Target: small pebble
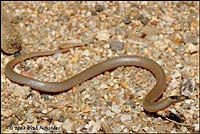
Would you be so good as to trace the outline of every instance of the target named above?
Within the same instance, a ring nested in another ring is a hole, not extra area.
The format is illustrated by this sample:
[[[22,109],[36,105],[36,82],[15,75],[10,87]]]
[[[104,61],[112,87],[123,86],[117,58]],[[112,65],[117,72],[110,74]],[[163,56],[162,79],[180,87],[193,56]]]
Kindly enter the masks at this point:
[[[8,109],[6,109],[2,108],[1,111],[1,115],[5,117],[10,117],[12,114],[12,110]]]
[[[17,57],[21,55],[21,53],[19,51],[14,53],[14,57]]]
[[[99,86],[100,89],[104,89],[108,88],[108,85],[105,83],[101,83]]]
[[[121,112],[121,111],[120,107],[116,105],[112,105],[111,110],[117,114]]]
[[[180,34],[176,33],[171,35],[172,41],[174,43],[178,45],[182,45],[181,44],[183,41],[182,36]]]
[[[44,114],[46,114],[48,112],[47,109],[43,109],[41,112]]]
[[[110,37],[110,31],[108,30],[101,30],[97,32],[96,38],[101,41],[105,41],[109,39]]]
[[[179,71],[175,70],[172,76],[172,78],[175,78],[173,79],[178,78],[182,75],[181,74]]]
[[[169,132],[171,133],[176,133],[178,132],[174,129]]]
[[[98,3],[95,7],[95,10],[98,12],[102,12],[104,10],[104,6],[99,4]]]
[[[90,14],[94,16],[97,15],[97,12],[98,11],[94,10],[89,11],[92,13]]]
[[[198,47],[194,45],[191,43],[186,43],[186,52],[193,53],[198,52],[199,51]]]
[[[37,118],[35,117],[33,116],[35,115],[29,114],[26,115],[27,119],[26,119],[28,123],[30,123],[37,122]]]
[[[122,21],[127,25],[130,24],[132,22],[130,18],[126,18]]]
[[[136,3],[131,3],[131,8],[135,7],[136,8],[140,8],[140,5]]]
[[[108,106],[112,106],[112,101],[107,101],[106,104]]]
[[[39,12],[37,13],[42,13],[44,11],[45,7],[43,6],[39,6],[37,10]]]
[[[195,85],[195,81],[194,80],[189,78],[188,80],[188,78],[184,78],[182,81],[182,85],[181,88],[182,86],[181,90],[181,94],[185,96],[189,97],[193,94],[191,93],[194,93]]]
[[[122,128],[120,127],[113,127],[112,129],[113,133],[120,133],[122,130]]]
[[[101,121],[99,120],[97,120],[93,126],[91,133],[92,132],[93,133],[97,133],[101,128]]]
[[[64,122],[65,121],[65,117],[62,115],[61,115],[58,120],[60,122]]]
[[[15,88],[13,95],[18,97],[21,98],[25,99],[26,98],[30,95],[30,88],[25,86],[24,87],[18,86],[16,86],[16,90]]]
[[[62,122],[56,121],[55,120],[54,124],[56,127],[60,127],[64,124]]]
[[[195,131],[199,131],[199,124],[195,124],[194,123]]]
[[[140,20],[144,25],[147,25],[149,22],[150,21],[148,17],[146,17],[143,15],[138,15],[140,16],[136,16],[134,19]]]
[[[96,35],[96,33],[87,33],[90,35],[83,35],[82,39],[81,39],[84,44],[90,44],[94,42],[94,39]]]
[[[73,125],[73,121],[69,119],[66,119],[63,124],[62,127],[63,130],[68,133],[72,133],[74,124]]]
[[[183,42],[186,43],[197,44],[198,43],[197,38],[194,34],[190,33],[186,33],[186,34],[183,39]]]
[[[169,85],[172,89],[174,89],[178,87],[179,83],[176,79],[172,79]]]
[[[57,120],[60,118],[62,111],[59,110],[59,109],[55,109],[49,113],[49,117],[52,119]]]
[[[167,22],[172,23],[174,22],[174,17],[173,19],[170,15],[166,14],[167,15],[162,15],[161,19],[162,19]]]
[[[50,99],[49,95],[46,94],[42,94],[41,97],[41,99],[47,100],[51,100]]]
[[[119,41],[112,41],[110,44],[111,50],[116,51],[118,51],[123,50],[124,46],[124,43]]]
[[[72,46],[70,47],[75,46],[73,47],[78,46],[83,46],[84,44],[81,40],[75,39],[70,39],[72,40],[61,41],[59,44],[59,48],[62,49],[68,48],[68,46]]]
[[[187,103],[184,103],[182,107],[184,109],[190,109],[191,105]]]
[[[111,117],[115,115],[114,113],[109,110],[108,110],[105,112],[106,116],[110,116]]]
[[[25,64],[24,71],[27,71],[31,69],[31,67],[30,66],[26,66]]]
[[[123,116],[122,114],[120,118],[121,122],[124,122],[131,121],[132,117],[131,119],[131,115],[127,115],[123,114]]]
[[[128,101],[128,103],[125,103],[130,106],[132,107],[130,108],[135,108],[136,106],[134,102],[132,101]]]

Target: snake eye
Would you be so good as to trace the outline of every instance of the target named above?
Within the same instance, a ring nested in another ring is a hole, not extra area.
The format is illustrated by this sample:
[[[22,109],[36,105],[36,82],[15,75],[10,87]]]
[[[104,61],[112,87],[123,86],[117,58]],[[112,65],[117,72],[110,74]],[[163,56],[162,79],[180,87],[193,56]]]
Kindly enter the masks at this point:
[[[170,99],[173,101],[177,102],[182,101],[186,99],[186,96],[180,95],[182,96],[170,96]]]

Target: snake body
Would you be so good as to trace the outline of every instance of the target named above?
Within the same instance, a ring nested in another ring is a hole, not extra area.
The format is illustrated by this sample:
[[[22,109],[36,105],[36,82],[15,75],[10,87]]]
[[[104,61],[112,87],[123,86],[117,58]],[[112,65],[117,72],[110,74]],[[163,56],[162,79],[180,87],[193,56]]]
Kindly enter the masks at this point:
[[[166,76],[164,70],[161,68],[162,67],[152,60],[147,58],[136,56],[125,56],[115,57],[99,63],[90,67],[87,69],[72,77],[67,80],[60,82],[45,82],[41,81],[21,75],[13,71],[14,66],[18,63],[22,61],[33,57],[42,56],[46,56],[54,54],[58,52],[64,52],[67,50],[55,50],[57,51],[37,52],[31,53],[29,54],[21,55],[17,57],[13,60],[8,63],[5,68],[5,73],[8,78],[13,81],[17,83],[29,86],[34,89],[45,92],[61,92],[66,91],[70,89],[76,85],[81,83],[99,74],[108,70],[114,69],[121,66],[133,66],[140,67],[144,68],[148,70],[153,74],[156,79],[156,84],[152,90],[146,95],[144,99],[143,104],[145,110],[151,112],[156,112],[164,109],[177,102],[183,101],[186,98],[183,96],[171,96],[164,99],[160,101],[157,101],[159,98],[163,93],[166,87]]]

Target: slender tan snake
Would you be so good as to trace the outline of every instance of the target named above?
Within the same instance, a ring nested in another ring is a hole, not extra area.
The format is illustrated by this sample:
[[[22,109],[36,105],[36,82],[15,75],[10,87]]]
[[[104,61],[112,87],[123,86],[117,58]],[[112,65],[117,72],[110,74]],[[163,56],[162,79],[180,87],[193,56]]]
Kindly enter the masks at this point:
[[[156,84],[152,90],[146,95],[144,99],[143,104],[145,110],[151,112],[156,112],[164,109],[175,103],[179,102],[184,100],[186,98],[183,96],[171,96],[164,99],[160,101],[158,101],[159,98],[163,93],[165,89],[166,85],[166,80],[164,70],[157,63],[150,59],[142,57],[134,56],[123,56],[112,58],[94,65],[74,76],[62,82],[45,82],[30,78],[19,74],[13,71],[14,66],[18,63],[22,61],[33,57],[40,56],[46,56],[54,54],[58,52],[64,52],[68,50],[55,50],[57,51],[38,52],[22,55],[21,55],[17,57],[13,60],[8,63],[5,68],[5,73],[8,78],[13,81],[17,83],[29,86],[34,89],[45,92],[62,92],[70,89],[76,85],[81,83],[99,74],[108,70],[114,69],[121,66],[133,66],[140,67],[144,68],[148,70],[153,74],[156,79]]]

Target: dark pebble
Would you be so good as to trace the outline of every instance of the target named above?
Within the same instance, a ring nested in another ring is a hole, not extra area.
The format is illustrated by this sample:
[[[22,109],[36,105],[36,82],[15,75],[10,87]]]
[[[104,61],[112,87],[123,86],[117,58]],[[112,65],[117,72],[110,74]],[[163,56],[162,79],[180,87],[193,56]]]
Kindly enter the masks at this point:
[[[180,117],[175,114],[170,112],[170,114],[166,116],[166,117],[179,123],[184,121],[180,118]]]
[[[134,3],[131,3],[131,8],[140,8],[138,4]]]
[[[126,104],[130,106],[132,107],[130,108],[135,108],[136,106],[134,102],[132,101],[128,101]]]
[[[130,18],[125,18],[123,22],[127,25],[131,23],[132,22]]]
[[[27,71],[31,69],[30,66],[25,66],[24,69],[24,71]]]
[[[45,100],[49,100],[49,96],[45,94],[43,94],[42,93],[41,98]]]
[[[147,25],[149,22],[150,21],[149,18],[142,15],[138,15],[140,16],[136,16],[133,18],[140,21],[145,25]]]
[[[90,14],[94,16],[97,15],[97,12],[98,11],[94,10],[89,11],[92,13]]]
[[[17,57],[21,55],[22,54],[18,51],[19,52],[14,53],[14,57]]]
[[[17,16],[13,18],[12,23],[17,24],[21,22],[24,18],[21,16]]]
[[[61,15],[60,17],[62,21],[67,22],[71,19],[67,16],[65,16]]]
[[[95,8],[96,12],[102,12],[104,10],[104,6],[100,5],[96,5]]]
[[[112,102],[111,101],[107,101],[106,104],[108,106],[112,106]]]
[[[45,9],[44,6],[39,6],[37,10],[39,12],[37,13],[42,13],[44,10]]]
[[[62,115],[61,115],[58,120],[60,122],[64,122],[65,120],[64,116]]]

